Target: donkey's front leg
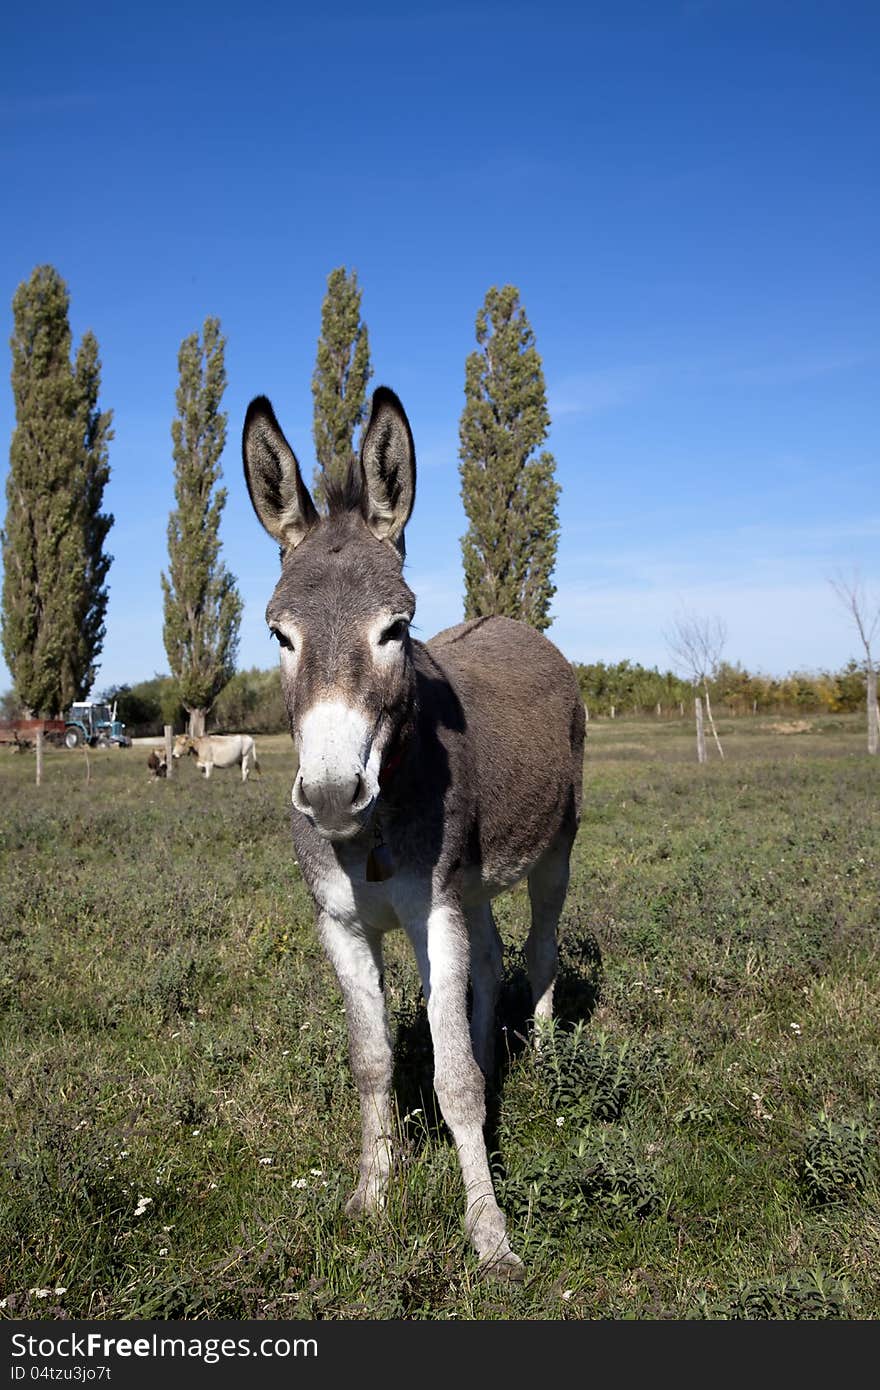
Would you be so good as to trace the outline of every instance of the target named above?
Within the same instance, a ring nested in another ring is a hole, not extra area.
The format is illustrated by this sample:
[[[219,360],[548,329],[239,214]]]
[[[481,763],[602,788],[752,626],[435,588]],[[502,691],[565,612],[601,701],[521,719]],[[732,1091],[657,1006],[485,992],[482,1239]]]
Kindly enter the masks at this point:
[[[392,1067],[392,1052],[387,1023],[383,987],[381,935],[363,927],[348,925],[322,913],[318,923],[319,933],[337,975],[344,998],[347,1018],[351,1066],[359,1095],[362,1135],[359,1182],[345,1208],[350,1216],[377,1210],[382,1204],[391,1166],[391,1121],[390,1098]]]
[[[425,922],[408,929],[418,960],[427,1006],[434,1053],[434,1083],[443,1117],[452,1133],[458,1151],[466,1194],[465,1228],[486,1271],[506,1279],[523,1278],[523,1264],[509,1247],[504,1216],[497,1203],[490,1173],[483,1130],[485,1119],[485,1080],[473,1054],[466,1005],[469,959],[469,943],[465,918],[459,909],[447,906],[432,909]]]

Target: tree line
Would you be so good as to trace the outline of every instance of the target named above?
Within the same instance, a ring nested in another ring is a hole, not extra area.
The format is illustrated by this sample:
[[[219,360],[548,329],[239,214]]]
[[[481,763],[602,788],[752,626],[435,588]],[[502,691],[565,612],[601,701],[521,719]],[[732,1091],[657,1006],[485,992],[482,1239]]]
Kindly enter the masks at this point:
[[[3,703],[36,715],[56,715],[92,690],[103,648],[112,557],[104,546],[114,518],[101,510],[110,472],[111,411],[98,407],[101,365],[95,335],[86,332],[72,363],[68,288],[53,266],[39,266],[13,299],[12,373],[16,415],[6,489],[7,513],[0,539],[3,559],[2,644],[15,687]],[[549,625],[559,527],[555,458],[542,447],[551,426],[541,359],[516,287],[490,288],[476,318],[477,349],[465,360],[465,406],[460,420],[460,482],[468,528],[462,539],[465,618],[497,614],[523,619],[542,631]],[[242,605],[235,578],[221,559],[220,523],[226,500],[220,463],[229,423],[221,404],[226,385],[225,341],[218,318],[208,316],[200,332],[185,337],[178,354],[177,413],[171,425],[175,504],[168,517],[168,564],[159,576],[163,599],[163,640],[171,674],[124,691],[125,697],[149,703],[150,719],[129,716],[134,727],[154,720],[156,705],[195,734],[203,732],[209,712],[222,717],[221,692],[228,707],[266,673],[246,673],[249,681],[234,683]],[[372,367],[356,272],[338,266],[328,277],[312,384],[316,503],[323,506],[326,481],[358,466],[355,432],[364,425]]]
[[[864,667],[852,659],[837,672],[797,672],[778,677],[748,671],[740,665],[723,663],[709,682],[712,699],[718,713],[728,718],[760,714],[786,715],[852,713],[866,709],[866,676]],[[571,663],[590,718],[656,716],[659,711],[661,718],[693,718],[694,685],[673,672],[624,660],[617,663]],[[219,732],[281,733],[288,729],[278,667],[238,670],[220,692],[212,710],[212,727]],[[136,684],[109,687],[102,698],[118,701],[119,716],[135,736],[161,733],[164,724],[178,725],[186,718],[177,683],[171,675],[159,675]]]
[[[792,672],[780,677],[749,671],[738,663],[721,662],[707,681],[713,705],[728,718],[752,714],[849,713],[866,708],[867,682],[865,667],[852,658],[839,671]],[[670,670],[664,672],[625,660],[618,663],[572,663],[584,702],[592,717],[653,714],[673,715],[691,711],[695,690],[694,682]]]

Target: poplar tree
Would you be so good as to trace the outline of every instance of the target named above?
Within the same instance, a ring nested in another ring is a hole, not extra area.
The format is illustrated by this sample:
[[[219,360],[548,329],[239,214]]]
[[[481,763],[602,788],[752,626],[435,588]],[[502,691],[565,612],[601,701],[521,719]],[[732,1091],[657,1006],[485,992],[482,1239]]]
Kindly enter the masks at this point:
[[[549,452],[535,453],[547,436],[550,424],[542,365],[532,330],[515,286],[490,289],[476,319],[477,349],[466,360],[465,405],[460,422],[461,495],[470,526],[461,541],[465,576],[465,618],[496,614],[520,619],[543,631],[550,623],[549,605],[556,588],[551,582],[559,534],[557,503],[560,489],[555,480],[555,460]]]
[[[13,299],[12,384],[16,414],[6,491],[8,505],[2,539],[3,566],[2,633],[4,653],[20,702],[37,715],[60,715],[73,700],[85,697],[93,684],[104,639],[108,593],[106,579],[112,559],[102,548],[114,519],[100,510],[109,474],[108,444],[112,438],[111,413],[99,410],[100,362],[94,334],[85,334],[72,367],[67,284],[52,266],[42,265],[19,287]]]
[[[344,267],[338,267],[328,275],[327,290],[322,306],[321,328],[312,383],[314,408],[313,433],[318,465],[314,475],[314,497],[319,506],[324,502],[324,479],[344,480],[354,451],[354,431],[363,423],[366,413],[366,387],[372,373],[367,328],[361,317],[361,294],[355,270],[349,275]]]
[[[207,317],[204,324],[201,343],[196,332],[183,340],[178,356],[179,382],[176,394],[177,416],[172,423],[176,508],[170,513],[168,527],[168,573],[161,575],[164,604],[163,640],[170,667],[179,687],[181,701],[189,716],[189,733],[195,737],[204,733],[206,716],[219,693],[234,672],[242,608],[235,580],[220,559],[219,525],[227,494],[218,484],[222,474],[220,460],[226,439],[227,415],[220,409],[226,382],[224,355],[225,343],[217,318]]]
[[[113,557],[104,552],[104,543],[115,518],[100,511],[104,491],[110,476],[108,445],[112,436],[110,412],[101,412],[98,403],[101,365],[97,342],[92,332],[85,332],[78,351],[74,371],[77,406],[78,436],[82,443],[83,459],[81,502],[84,574],[75,605],[72,638],[66,655],[67,689],[71,700],[82,697],[92,688],[98,668],[95,657],[101,652],[106,629],[104,623],[108,599],[107,577]]]

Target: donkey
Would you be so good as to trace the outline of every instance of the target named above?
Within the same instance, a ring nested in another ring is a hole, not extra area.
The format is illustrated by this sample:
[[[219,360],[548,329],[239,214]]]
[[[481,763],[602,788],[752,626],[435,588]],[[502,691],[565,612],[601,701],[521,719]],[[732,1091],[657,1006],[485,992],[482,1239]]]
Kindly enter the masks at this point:
[[[558,962],[556,936],[580,811],[584,725],[583,703],[570,666],[551,642],[523,623],[500,617],[480,618],[449,628],[424,645],[409,634],[416,601],[403,576],[404,532],[416,494],[415,452],[409,422],[395,393],[384,386],[376,389],[359,459],[353,458],[345,484],[327,486],[328,514],[320,517],[268,398],[252,400],[242,429],[245,477],[257,518],[281,548],[281,576],[265,611],[269,628],[279,642],[282,685],[299,764],[292,790],[292,831],[299,866],[315,903],[317,929],[338,977],[346,1007],[351,1065],[359,1096],[362,1136],[359,1181],[345,1209],[352,1216],[381,1208],[391,1166],[391,1045],[385,1011],[382,944],[383,933],[402,926],[414,950],[425,995],[434,1053],[436,1095],[458,1151],[466,1196],[465,1228],[484,1270],[512,1280],[524,1276],[494,1193],[484,1138],[485,1082],[493,1067],[494,1013],[502,972],[502,948],[490,906],[493,897],[527,876],[532,918],[525,950],[537,1027],[550,1017]],[[472,984],[471,1019],[467,1014],[468,974]]]
[[[242,783],[247,781],[251,770],[261,773],[256,751],[255,741],[251,735],[206,735],[194,737],[182,733],[175,738],[172,754],[176,760],[188,753],[196,757],[198,769],[203,772],[205,779],[210,779],[214,767],[222,768],[240,766]]]

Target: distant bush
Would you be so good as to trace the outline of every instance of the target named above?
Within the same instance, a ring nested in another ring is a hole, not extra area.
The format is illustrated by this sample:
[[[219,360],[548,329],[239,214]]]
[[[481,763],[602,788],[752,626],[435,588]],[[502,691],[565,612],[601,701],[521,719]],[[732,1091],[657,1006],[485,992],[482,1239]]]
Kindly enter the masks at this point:
[[[600,662],[589,664],[573,663],[573,667],[584,702],[592,715],[610,715],[613,706],[615,714],[653,712],[658,704],[668,712],[692,697],[692,687],[669,670],[663,674],[656,668],[647,668],[624,659],[614,666]]]
[[[221,691],[207,717],[208,729],[215,732],[274,733],[287,731],[288,722],[280,685],[280,671],[276,668],[262,671],[255,668],[237,672]],[[157,674],[151,680],[113,687],[104,692],[101,698],[117,702],[118,718],[124,722],[129,736],[137,737],[161,735],[165,724],[171,724],[176,732],[186,728],[188,715],[180,701],[178,683],[170,676]]]
[[[276,666],[268,670],[254,668],[236,673],[220,693],[208,718],[210,729],[219,732],[275,733],[288,731],[288,721],[281,690],[280,671]]]
[[[864,709],[866,698],[866,679],[863,666],[851,659],[839,672],[792,672],[781,678],[750,672],[738,664],[722,662],[708,686],[715,713],[733,716],[757,713],[844,713]],[[616,716],[654,713],[658,706],[662,714],[678,713],[683,704],[690,715],[695,691],[692,685],[670,671],[664,672],[625,660],[616,664],[594,663],[571,663],[585,704],[591,715],[608,716],[613,709]]]
[[[25,706],[13,688],[0,695],[0,719],[15,719],[24,717],[26,713]]]
[[[133,685],[123,685],[110,687],[99,697],[111,703],[115,700],[117,705],[117,717],[125,724],[128,737],[148,737],[162,734],[164,725],[169,724],[178,732],[186,726],[187,715],[180,701],[177,683],[172,676],[157,673],[153,678]]]

